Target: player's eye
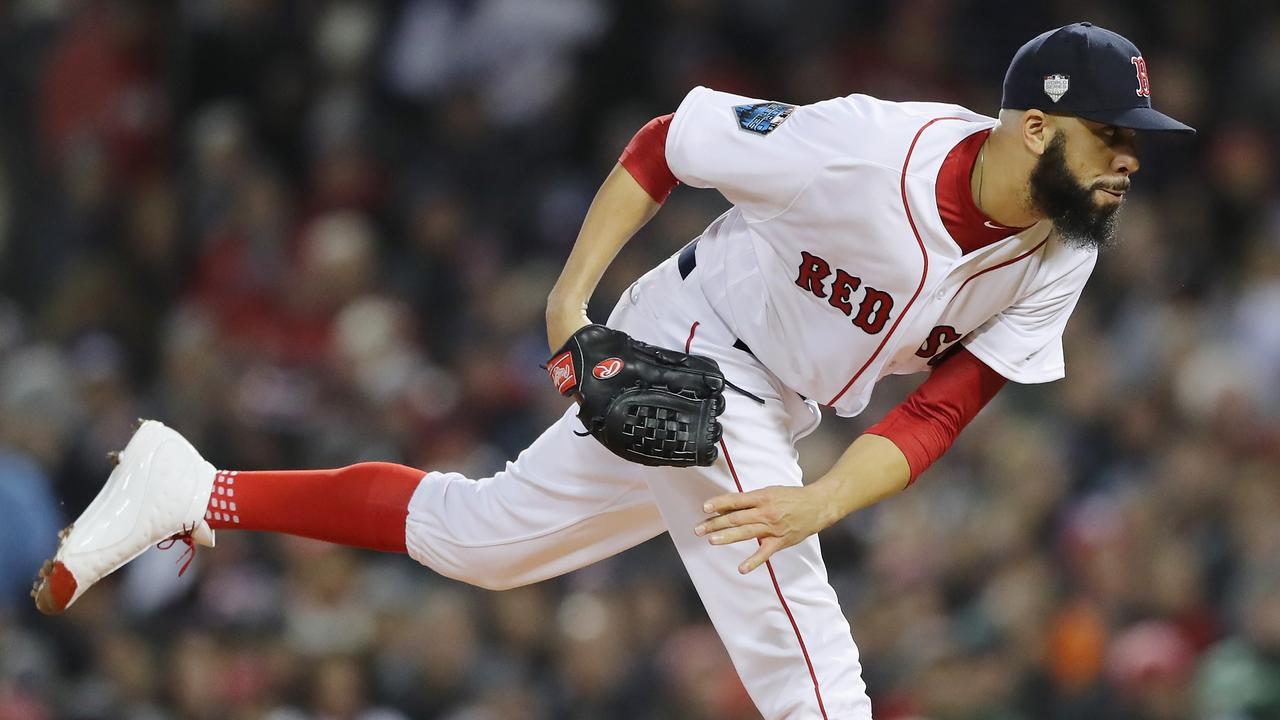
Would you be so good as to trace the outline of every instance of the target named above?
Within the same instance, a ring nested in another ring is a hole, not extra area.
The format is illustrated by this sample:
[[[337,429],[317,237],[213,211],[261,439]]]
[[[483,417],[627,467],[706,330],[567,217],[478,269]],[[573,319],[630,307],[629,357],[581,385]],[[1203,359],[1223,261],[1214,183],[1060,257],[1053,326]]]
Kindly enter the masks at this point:
[[[1100,128],[1096,131],[1099,137],[1106,146],[1114,146],[1126,140],[1133,141],[1133,133],[1124,131],[1116,126],[1107,125]]]

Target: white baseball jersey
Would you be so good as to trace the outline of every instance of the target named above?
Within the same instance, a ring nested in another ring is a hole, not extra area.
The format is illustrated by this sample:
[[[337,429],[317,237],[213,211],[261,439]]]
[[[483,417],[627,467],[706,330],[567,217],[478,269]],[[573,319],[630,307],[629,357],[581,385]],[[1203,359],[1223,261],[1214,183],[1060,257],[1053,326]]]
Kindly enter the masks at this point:
[[[814,399],[849,415],[861,410],[879,376],[925,370],[931,357],[962,338],[974,354],[1011,380],[1036,383],[1063,375],[1060,335],[1096,258],[1051,240],[1047,222],[967,254],[948,236],[938,212],[934,185],[943,159],[963,138],[993,126],[992,120],[951,105],[889,103],[857,95],[802,107],[768,103],[698,88],[681,105],[670,128],[665,152],[673,174],[690,185],[716,188],[735,204],[700,236],[692,263],[683,251],[644,275],[620,299],[607,323],[643,341],[716,359],[726,377],[764,402],[727,391],[719,460],[709,467],[647,467],[623,461],[583,434],[573,407],[501,473],[475,480],[453,473],[429,472],[411,500],[406,530],[408,553],[439,573],[485,587],[509,587],[553,577],[613,555],[664,531],[668,532],[750,695],[767,720],[872,720],[857,647],[827,577],[816,535],[777,553],[763,567],[745,576],[735,570],[756,544],[713,545],[693,534],[704,501],[721,493],[803,484],[794,443],[820,422]]]
[[[706,229],[697,246],[698,280],[716,312],[764,364],[794,390],[849,417],[863,410],[879,377],[924,371],[930,358],[960,339],[974,355],[1010,380],[1027,384],[1053,380],[1064,376],[1061,334],[1096,260],[1096,251],[1069,247],[1051,235],[1051,223],[1043,221],[1011,237],[966,254],[949,235],[939,215],[935,185],[944,157],[966,136],[992,127],[996,121],[953,104],[886,102],[859,94],[795,108],[698,87],[690,92],[675,112],[666,143],[666,158],[674,175],[689,186],[717,188],[734,206]]]

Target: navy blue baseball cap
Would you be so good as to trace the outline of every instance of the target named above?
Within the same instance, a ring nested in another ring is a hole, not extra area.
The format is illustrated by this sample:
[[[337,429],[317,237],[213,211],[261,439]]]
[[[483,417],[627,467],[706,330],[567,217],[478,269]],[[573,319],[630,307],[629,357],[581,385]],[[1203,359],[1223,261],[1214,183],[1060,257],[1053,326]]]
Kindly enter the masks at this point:
[[[1087,22],[1080,22],[1043,33],[1020,48],[1009,65],[1004,82],[1001,108],[1024,110],[1034,108],[1053,113],[1071,115],[1119,127],[1151,131],[1194,133],[1194,129],[1152,108],[1150,83],[1145,60],[1135,45],[1120,35]]]

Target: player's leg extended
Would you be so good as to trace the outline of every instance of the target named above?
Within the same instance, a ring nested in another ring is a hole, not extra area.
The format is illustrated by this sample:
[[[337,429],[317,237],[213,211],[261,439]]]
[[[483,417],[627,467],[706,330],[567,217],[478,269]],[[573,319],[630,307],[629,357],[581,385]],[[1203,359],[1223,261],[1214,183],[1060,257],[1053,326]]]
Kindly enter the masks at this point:
[[[409,554],[444,575],[489,588],[513,587],[565,573],[647,540],[665,529],[637,467],[614,457],[591,440],[573,436],[577,420],[567,413],[502,473],[475,481],[454,473],[434,473],[389,463],[363,463],[333,470],[277,471],[217,471],[177,432],[155,421],[144,422],[124,450],[102,491],[76,522],[65,531],[57,555],[43,567],[34,594],[43,613],[62,612],[93,584],[159,542],[175,537],[212,547],[215,531],[242,529],[287,533],[356,547]]]
[[[652,538],[665,528],[638,467],[614,457],[592,439],[575,436],[574,429],[582,430],[571,409],[501,472],[476,480],[451,472],[428,472],[389,463],[364,463],[335,470],[266,472],[218,471],[205,521],[215,530],[248,529],[287,533],[356,547],[406,553],[440,574],[491,590],[517,587],[569,572]]]
[[[615,457],[591,437],[575,434],[584,430],[572,408],[500,473],[475,481],[454,473],[428,473],[410,501],[406,535],[409,554],[424,565],[445,576],[490,589],[505,589],[544,580],[585,566],[618,553],[667,530],[646,485],[645,468]]]
[[[514,462],[495,476],[474,481],[454,473],[427,472],[385,463],[367,463],[336,470],[268,472],[216,471],[182,436],[156,421],[144,423],[123,451],[103,490],[77,521],[65,531],[57,554],[42,570],[33,593],[43,613],[62,612],[90,586],[158,542],[175,537],[212,547],[215,530],[239,528],[288,533],[359,547],[404,552],[443,575],[488,588],[513,587],[562,574],[641,543],[665,530],[639,467],[617,458],[589,438],[576,437],[574,429],[582,429],[571,409]],[[625,322],[634,309],[624,296],[609,322]]]

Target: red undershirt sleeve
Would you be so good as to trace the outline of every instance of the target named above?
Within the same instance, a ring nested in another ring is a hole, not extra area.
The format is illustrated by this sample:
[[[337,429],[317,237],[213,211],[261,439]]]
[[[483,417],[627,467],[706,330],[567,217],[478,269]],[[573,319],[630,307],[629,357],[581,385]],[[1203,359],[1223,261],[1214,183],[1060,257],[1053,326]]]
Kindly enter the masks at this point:
[[[960,432],[997,393],[1007,380],[962,348],[934,368],[928,379],[882,420],[865,432],[887,438],[897,446],[907,458],[911,472],[909,485],[950,447]]]
[[[640,129],[633,137],[619,158],[619,162],[650,196],[656,202],[660,204],[665,201],[678,182],[667,163],[665,145],[673,114],[668,114],[653,119]]]

